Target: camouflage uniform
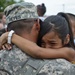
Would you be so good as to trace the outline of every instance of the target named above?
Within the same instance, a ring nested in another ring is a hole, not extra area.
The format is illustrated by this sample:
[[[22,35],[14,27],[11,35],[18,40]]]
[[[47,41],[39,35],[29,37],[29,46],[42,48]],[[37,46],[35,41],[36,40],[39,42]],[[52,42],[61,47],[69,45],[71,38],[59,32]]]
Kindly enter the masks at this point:
[[[73,64],[72,64],[64,59],[55,59],[51,60],[43,66],[39,73],[36,75],[75,75],[75,65]]]
[[[7,50],[1,50],[0,53],[0,74],[3,75],[35,75],[38,73],[36,72],[40,70],[40,69],[45,63],[43,65],[44,60],[36,59],[34,59],[30,57],[23,52],[21,51],[23,50],[21,50],[15,46],[13,46],[13,49],[9,51]]]
[[[41,59],[43,60],[39,59],[35,59],[30,57],[24,53],[18,48],[15,46],[13,46],[13,49],[9,51],[5,50],[1,50],[0,53],[0,74],[5,75],[75,75],[75,65],[70,63],[70,62],[67,61],[63,59],[57,59],[49,60]]]
[[[39,59],[35,59],[30,57],[23,52],[18,48],[15,46],[13,46],[13,49],[9,51],[7,50],[1,50],[0,53],[0,75],[75,75],[75,65],[70,63],[70,62],[67,61],[63,59],[55,59],[51,60]],[[34,6],[31,2],[31,4],[29,3],[24,3],[26,4],[22,3],[17,3],[19,4],[14,4],[10,6],[9,6],[5,9],[6,19],[7,20],[7,24],[17,20],[24,19],[36,18],[38,17]]]
[[[6,71],[9,73],[11,74],[9,75],[16,75],[15,72],[17,72],[20,68],[24,67],[23,66],[26,62],[29,57],[18,48],[15,46],[14,46],[12,50],[8,51],[9,50],[1,50],[0,53],[0,71],[3,71],[1,70]],[[17,75],[19,75],[18,73]],[[6,75],[6,74],[5,73],[5,75]]]
[[[25,2],[21,2],[23,3],[18,3],[10,5],[11,6],[6,7],[4,11],[6,16],[6,23],[8,24],[12,22],[24,19],[31,19],[38,18],[37,10],[35,5],[33,3]]]

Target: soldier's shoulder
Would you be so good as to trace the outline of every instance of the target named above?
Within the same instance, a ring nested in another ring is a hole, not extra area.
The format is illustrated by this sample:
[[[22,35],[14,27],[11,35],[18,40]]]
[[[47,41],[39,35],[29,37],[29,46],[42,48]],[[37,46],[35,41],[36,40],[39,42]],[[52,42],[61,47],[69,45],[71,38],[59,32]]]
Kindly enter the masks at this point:
[[[66,60],[64,59],[53,59],[55,60],[51,60],[43,66],[38,75],[74,75],[75,73],[75,65],[73,64],[72,64]]]

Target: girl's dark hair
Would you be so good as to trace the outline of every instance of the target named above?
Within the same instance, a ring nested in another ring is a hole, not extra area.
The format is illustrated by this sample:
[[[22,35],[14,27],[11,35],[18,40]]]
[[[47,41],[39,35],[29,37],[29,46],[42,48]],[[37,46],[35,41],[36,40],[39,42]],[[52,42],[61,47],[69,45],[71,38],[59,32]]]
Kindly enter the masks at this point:
[[[40,39],[47,33],[51,31],[53,31],[57,33],[60,39],[62,40],[62,44],[63,44],[67,34],[70,34],[71,38],[70,38],[70,42],[66,46],[68,46],[68,47],[73,47],[74,48],[73,41],[72,40],[74,39],[72,37],[70,31],[68,23],[69,24],[66,19],[63,17],[58,15],[53,15],[46,18],[46,19],[44,20],[43,25],[44,25],[42,30],[42,28],[40,33],[42,35]],[[46,26],[47,25],[47,26]],[[45,27],[44,26],[45,26]],[[47,27],[48,26],[48,27]]]
[[[48,23],[46,22],[42,22],[41,20],[40,27],[40,32],[39,32],[37,44],[40,46],[41,46],[41,42],[42,38],[45,34],[49,32],[52,26]]]
[[[39,14],[41,15],[37,14],[40,16],[43,16],[45,14],[46,10],[45,4],[43,2],[41,5],[37,5],[37,12],[41,13]]]
[[[68,15],[75,16],[73,14],[67,13],[59,12],[57,15],[61,16],[65,18],[68,24],[69,30],[70,39],[69,46],[73,47],[74,48],[75,48],[73,38],[73,34],[71,26],[71,23]]]

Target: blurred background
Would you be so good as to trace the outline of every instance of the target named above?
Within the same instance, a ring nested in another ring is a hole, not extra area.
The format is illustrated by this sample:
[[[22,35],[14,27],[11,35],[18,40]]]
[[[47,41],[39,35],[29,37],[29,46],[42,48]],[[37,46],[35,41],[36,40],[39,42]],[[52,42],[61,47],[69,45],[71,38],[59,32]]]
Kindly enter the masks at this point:
[[[43,3],[45,3],[46,9],[47,7],[46,15],[58,14],[56,13],[61,12],[67,12],[75,14],[75,0],[26,0],[24,1],[32,2],[36,5]]]
[[[19,2],[24,2],[22,1],[30,2],[34,3],[36,5],[44,3],[47,9],[45,16],[46,15],[58,14],[56,13],[60,12],[67,12],[75,14],[75,0],[0,0],[0,12],[2,12],[5,8],[7,6],[14,3]]]

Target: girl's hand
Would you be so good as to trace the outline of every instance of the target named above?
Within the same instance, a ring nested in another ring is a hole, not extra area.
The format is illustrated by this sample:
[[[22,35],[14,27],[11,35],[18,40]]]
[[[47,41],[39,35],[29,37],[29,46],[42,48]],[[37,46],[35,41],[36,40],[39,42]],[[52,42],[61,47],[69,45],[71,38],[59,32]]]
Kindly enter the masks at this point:
[[[7,33],[3,33],[0,37],[0,49],[1,49],[3,45],[7,42],[8,34],[10,32],[5,32]]]
[[[4,46],[3,44],[1,48],[4,50],[11,50],[12,49],[12,45],[11,45],[7,43],[4,44]]]

